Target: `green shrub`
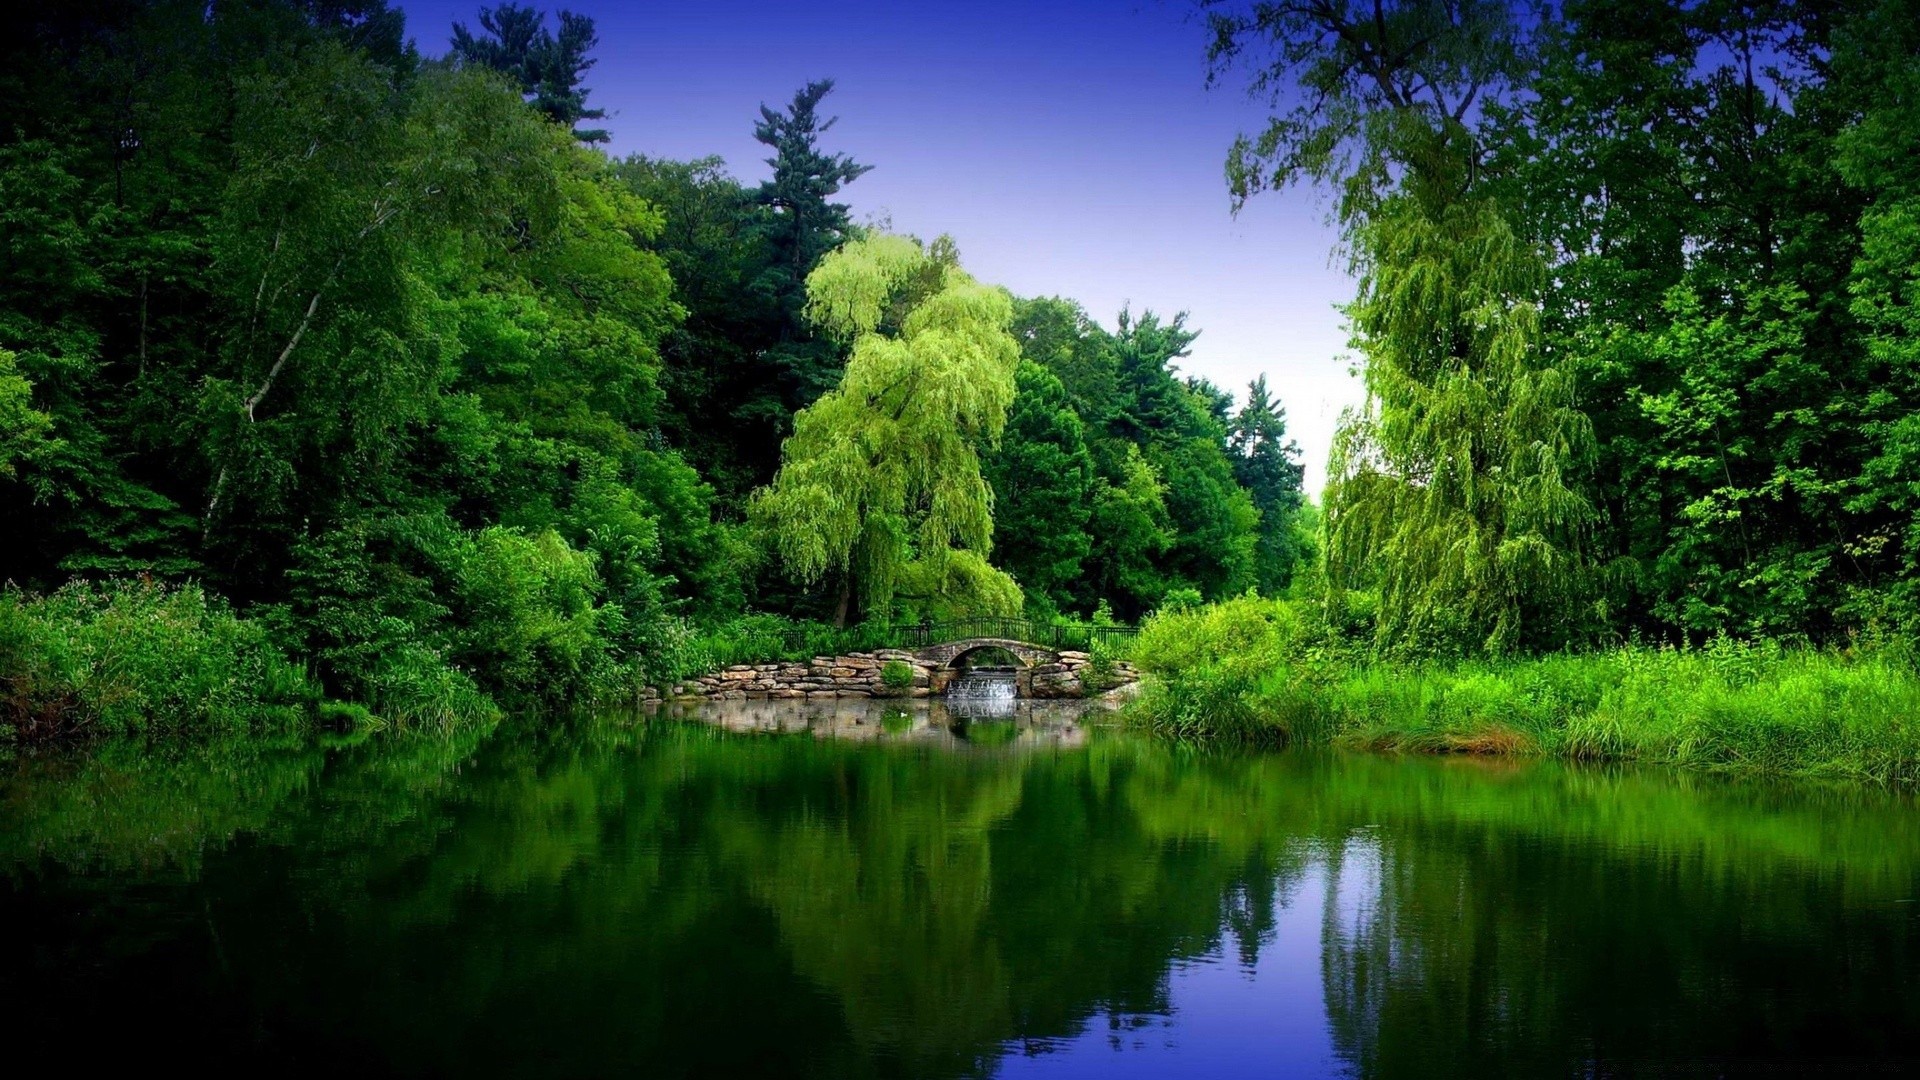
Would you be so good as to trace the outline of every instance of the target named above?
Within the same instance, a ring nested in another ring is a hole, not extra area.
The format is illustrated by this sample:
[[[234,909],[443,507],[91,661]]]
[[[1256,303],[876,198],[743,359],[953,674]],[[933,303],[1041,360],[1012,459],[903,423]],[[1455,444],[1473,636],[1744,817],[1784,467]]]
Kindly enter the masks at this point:
[[[1204,604],[1204,597],[1197,589],[1190,587],[1180,587],[1168,591],[1157,606],[1157,612],[1174,613],[1188,611],[1199,608]]]
[[[881,667],[881,682],[883,686],[896,691],[910,689],[914,683],[915,671],[912,665],[900,660],[888,660]]]
[[[1100,693],[1119,685],[1116,656],[1112,647],[1103,639],[1096,639],[1090,652],[1089,663],[1081,670],[1079,678],[1083,689],[1089,693]]]
[[[890,630],[882,623],[865,623],[846,628],[764,614],[750,614],[700,628],[681,621],[641,661],[649,684],[665,685],[706,674],[731,665],[804,661],[816,656],[872,651],[892,644]]]
[[[171,586],[133,581],[70,584],[43,598],[10,588],[0,595],[0,723],[22,738],[186,732],[236,732],[289,727],[303,722],[321,695],[302,669],[281,652],[262,625],[240,618],[197,585]]]

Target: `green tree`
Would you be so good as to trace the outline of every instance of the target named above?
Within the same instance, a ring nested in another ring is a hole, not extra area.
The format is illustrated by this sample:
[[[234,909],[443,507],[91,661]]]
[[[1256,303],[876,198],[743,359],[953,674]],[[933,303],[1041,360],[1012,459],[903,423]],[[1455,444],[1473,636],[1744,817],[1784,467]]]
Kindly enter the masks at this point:
[[[818,140],[836,124],[838,117],[820,118],[819,103],[834,89],[832,79],[810,82],[796,93],[784,112],[761,105],[761,117],[754,127],[754,139],[773,150],[766,162],[773,174],[760,188],[759,199],[772,215],[767,234],[776,265],[762,285],[776,297],[784,316],[780,339],[769,352],[791,412],[807,406],[837,382],[842,356],[832,342],[814,337],[805,312],[810,296],[808,277],[826,253],[843,243],[853,233],[848,206],[831,200],[845,186],[872,169],[845,154],[824,152]]]
[[[982,475],[978,449],[999,439],[1014,393],[1018,346],[1007,330],[1013,307],[1004,291],[978,283],[960,269],[950,244],[942,240],[929,248],[903,236],[882,235],[850,243],[822,260],[808,279],[809,313],[826,332],[851,343],[850,357],[841,384],[799,414],[774,483],[756,496],[755,510],[771,530],[774,546],[787,568],[807,584],[834,575],[840,584],[835,620],[843,624],[856,604],[870,615],[887,615],[903,581],[929,590],[966,586],[974,595],[921,595],[914,598],[1009,614],[1019,609],[1019,593],[983,563],[992,548],[992,493]],[[949,565],[955,558],[972,572],[955,575]]]
[[[1030,605],[1057,611],[1070,605],[1092,545],[1088,529],[1096,480],[1080,416],[1073,410],[1062,382],[1042,366],[1023,360],[1016,371],[1016,394],[1000,445],[985,460],[984,473],[993,491],[996,535],[1012,540],[997,546],[997,563],[1020,581]]]
[[[1857,319],[1866,367],[1849,402],[1861,423],[1855,445],[1866,452],[1845,508],[1854,516],[1842,536],[1838,562],[1852,572],[1850,608],[1857,619],[1886,622],[1912,633],[1920,629],[1920,414],[1912,405],[1920,396],[1920,172],[1914,168],[1920,149],[1920,68],[1913,59],[1920,44],[1920,12],[1910,0],[1888,0],[1866,6],[1860,17],[1835,35],[1831,91],[1834,112],[1855,121],[1835,138],[1836,168],[1848,187],[1863,199],[1859,249],[1847,269],[1848,314]]]
[[[461,61],[499,71],[519,87],[529,103],[550,119],[567,127],[576,139],[589,144],[607,142],[610,134],[602,129],[578,129],[580,121],[604,119],[604,110],[586,108],[587,90],[582,84],[585,74],[597,61],[589,55],[598,43],[593,18],[564,10],[558,12],[558,35],[546,27],[543,13],[533,7],[507,3],[491,8],[481,8],[478,17],[483,33],[477,36],[460,22],[453,25],[452,48]]]
[[[0,349],[0,478],[11,478],[16,475],[17,463],[32,459],[45,451],[52,428],[51,416],[32,407],[32,384],[19,374],[14,353]]]
[[[1101,601],[1110,602],[1116,614],[1131,621],[1154,609],[1171,586],[1162,568],[1164,556],[1175,540],[1166,505],[1167,485],[1136,445],[1125,443],[1118,462],[1118,480],[1097,484],[1090,519],[1092,546],[1081,604],[1089,610]]]
[[[1481,178],[1486,155],[1477,118],[1507,105],[1532,63],[1514,16],[1499,3],[1448,4],[1411,0],[1362,11],[1357,4],[1258,5],[1251,11],[1214,13],[1216,74],[1255,51],[1278,58],[1253,74],[1254,86],[1280,102],[1307,100],[1273,120],[1258,138],[1237,141],[1228,161],[1235,199],[1306,178],[1333,184],[1339,192],[1338,215],[1361,287],[1348,313],[1365,368],[1368,403],[1344,419],[1335,446],[1326,501],[1329,567],[1338,582],[1380,584],[1380,642],[1392,649],[1498,651],[1558,641],[1583,612],[1590,561],[1584,540],[1594,514],[1581,490],[1593,447],[1590,423],[1576,407],[1570,372],[1539,351],[1537,298],[1547,276],[1544,257],[1512,224]]]
[[[662,430],[712,484],[729,512],[739,517],[751,490],[771,480],[779,464],[779,442],[792,423],[790,411],[767,352],[779,343],[785,315],[767,283],[781,274],[769,236],[771,211],[759,202],[756,192],[728,174],[718,157],[682,163],[635,156],[615,166],[620,177],[644,200],[660,209],[665,223],[652,245],[665,261],[674,283],[675,299],[688,311],[685,321],[668,330],[661,343]]]
[[[1233,419],[1231,443],[1237,480],[1247,490],[1261,516],[1255,559],[1257,585],[1266,595],[1275,595],[1286,588],[1302,555],[1296,544],[1294,519],[1303,501],[1304,470],[1298,446],[1286,436],[1285,410],[1273,401],[1264,374],[1249,384],[1247,398]]]

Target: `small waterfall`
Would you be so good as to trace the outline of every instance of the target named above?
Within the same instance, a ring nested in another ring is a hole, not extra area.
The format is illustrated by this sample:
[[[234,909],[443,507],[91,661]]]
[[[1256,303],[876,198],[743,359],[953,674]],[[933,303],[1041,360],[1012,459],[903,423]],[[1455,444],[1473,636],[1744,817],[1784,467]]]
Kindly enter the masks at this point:
[[[1016,674],[1013,668],[983,668],[969,669],[954,678],[946,693],[946,702],[949,713],[966,717],[1010,717],[1014,715],[1016,695]]]

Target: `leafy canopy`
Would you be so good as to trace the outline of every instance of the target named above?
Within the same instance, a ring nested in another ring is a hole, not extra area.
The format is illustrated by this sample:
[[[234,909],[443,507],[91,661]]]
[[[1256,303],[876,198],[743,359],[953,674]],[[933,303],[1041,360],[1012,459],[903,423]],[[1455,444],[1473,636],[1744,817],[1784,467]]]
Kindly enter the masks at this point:
[[[810,583],[836,572],[858,590],[860,602],[871,613],[888,613],[900,586],[909,579],[926,592],[913,599],[940,600],[1004,614],[1019,610],[1019,591],[1004,574],[983,565],[992,544],[992,494],[981,474],[979,448],[998,440],[1014,395],[1018,346],[1008,331],[1013,306],[1005,291],[979,283],[960,269],[950,242],[925,246],[904,236],[878,235],[854,241],[823,259],[808,280],[809,314],[824,331],[852,345],[841,383],[798,415],[775,482],[756,496],[755,510],[771,529],[776,551],[793,574]],[[969,572],[956,574],[949,564],[958,557]],[[943,595],[955,587],[970,595]]]

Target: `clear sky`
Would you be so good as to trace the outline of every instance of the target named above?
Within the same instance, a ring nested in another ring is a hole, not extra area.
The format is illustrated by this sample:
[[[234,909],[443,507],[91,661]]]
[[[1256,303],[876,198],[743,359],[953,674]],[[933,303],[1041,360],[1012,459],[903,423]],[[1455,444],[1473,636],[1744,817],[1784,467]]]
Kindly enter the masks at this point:
[[[1202,334],[1182,368],[1237,392],[1263,371],[1284,405],[1317,494],[1338,411],[1361,398],[1336,305],[1351,297],[1353,286],[1335,259],[1324,197],[1303,188],[1263,195],[1234,217],[1225,187],[1222,162],[1235,133],[1260,127],[1266,113],[1236,85],[1205,90],[1205,29],[1179,0],[978,0],[974,2],[693,0],[674,3],[571,0],[566,6],[595,18],[600,39],[589,104],[609,110],[610,151],[681,159],[719,154],[737,176],[752,182],[768,174],[751,129],[761,103],[782,107],[807,80],[831,76],[838,87],[822,108],[840,119],[823,144],[876,168],[842,193],[859,220],[889,220],[893,229],[929,238],[950,233],[971,273],[1022,294],[1072,297],[1110,327],[1123,304],[1168,315],[1184,310]],[[454,19],[477,28],[478,2],[404,1],[409,32],[425,54],[443,55]]]

